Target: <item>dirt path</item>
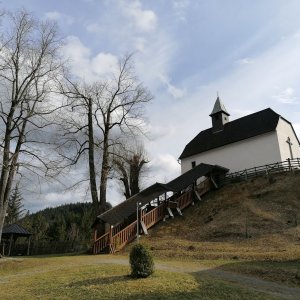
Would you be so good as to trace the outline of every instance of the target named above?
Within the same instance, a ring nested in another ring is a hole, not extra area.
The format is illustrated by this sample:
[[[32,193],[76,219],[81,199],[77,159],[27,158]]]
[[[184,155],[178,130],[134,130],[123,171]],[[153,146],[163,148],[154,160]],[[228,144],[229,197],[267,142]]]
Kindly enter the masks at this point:
[[[295,288],[269,281],[260,279],[252,276],[248,276],[240,274],[215,269],[208,267],[202,267],[196,266],[189,268],[182,266],[179,267],[161,263],[156,263],[155,266],[157,269],[162,270],[173,272],[193,273],[197,273],[200,275],[207,276],[218,279],[224,281],[236,284],[243,287],[252,289],[258,291],[277,297],[281,299],[300,299],[300,288]],[[99,261],[99,264],[105,263],[108,264],[112,263],[113,264],[128,265],[128,259],[118,258],[107,258],[109,259]]]

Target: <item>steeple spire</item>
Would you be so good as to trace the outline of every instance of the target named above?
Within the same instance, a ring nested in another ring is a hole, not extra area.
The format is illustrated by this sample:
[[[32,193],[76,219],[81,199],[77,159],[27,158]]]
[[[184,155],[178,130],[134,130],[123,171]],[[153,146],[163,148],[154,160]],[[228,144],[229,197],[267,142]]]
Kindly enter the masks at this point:
[[[225,106],[221,100],[220,99],[218,94],[217,97],[217,98],[212,111],[210,115],[212,119],[212,128],[213,132],[215,132],[222,131],[224,127],[225,124],[229,122],[229,120],[228,116],[230,116],[225,107]]]
[[[218,94],[216,101],[214,105],[214,107],[210,115],[211,116],[217,113],[223,112],[224,113],[228,116],[230,116],[230,115],[227,111],[225,107],[225,106],[221,100],[220,99]]]

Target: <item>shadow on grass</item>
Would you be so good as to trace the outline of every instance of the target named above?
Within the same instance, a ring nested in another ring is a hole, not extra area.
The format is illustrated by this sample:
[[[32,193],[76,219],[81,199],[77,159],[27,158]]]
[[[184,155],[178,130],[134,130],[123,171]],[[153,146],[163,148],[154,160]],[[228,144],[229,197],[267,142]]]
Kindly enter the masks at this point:
[[[133,278],[128,275],[121,275],[119,276],[99,277],[97,278],[89,279],[73,282],[70,285],[69,283],[69,287],[84,287],[94,285],[99,285],[114,284],[120,282],[125,282],[134,280]]]
[[[214,269],[219,270],[233,272],[250,276],[254,276],[258,278],[293,287],[300,287],[300,260],[294,259],[295,260],[277,261],[237,261],[225,264]]]

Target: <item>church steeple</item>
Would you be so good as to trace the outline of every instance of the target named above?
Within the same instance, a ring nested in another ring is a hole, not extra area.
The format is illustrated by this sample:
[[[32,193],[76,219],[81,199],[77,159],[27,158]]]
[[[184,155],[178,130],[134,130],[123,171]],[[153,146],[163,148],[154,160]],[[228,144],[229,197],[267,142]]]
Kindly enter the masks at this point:
[[[229,122],[229,118],[228,118],[230,115],[227,111],[224,105],[218,96],[215,103],[214,107],[210,115],[212,119],[212,128],[213,132],[222,131],[225,123]]]

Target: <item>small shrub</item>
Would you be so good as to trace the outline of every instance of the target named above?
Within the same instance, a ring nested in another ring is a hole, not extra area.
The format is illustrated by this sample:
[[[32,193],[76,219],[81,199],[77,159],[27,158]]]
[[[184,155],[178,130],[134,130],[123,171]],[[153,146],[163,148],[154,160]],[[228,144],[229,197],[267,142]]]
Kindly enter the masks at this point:
[[[146,247],[141,244],[137,244],[132,247],[130,254],[130,255],[131,276],[134,278],[145,278],[153,274],[154,270],[154,264],[152,256],[150,252]]]

